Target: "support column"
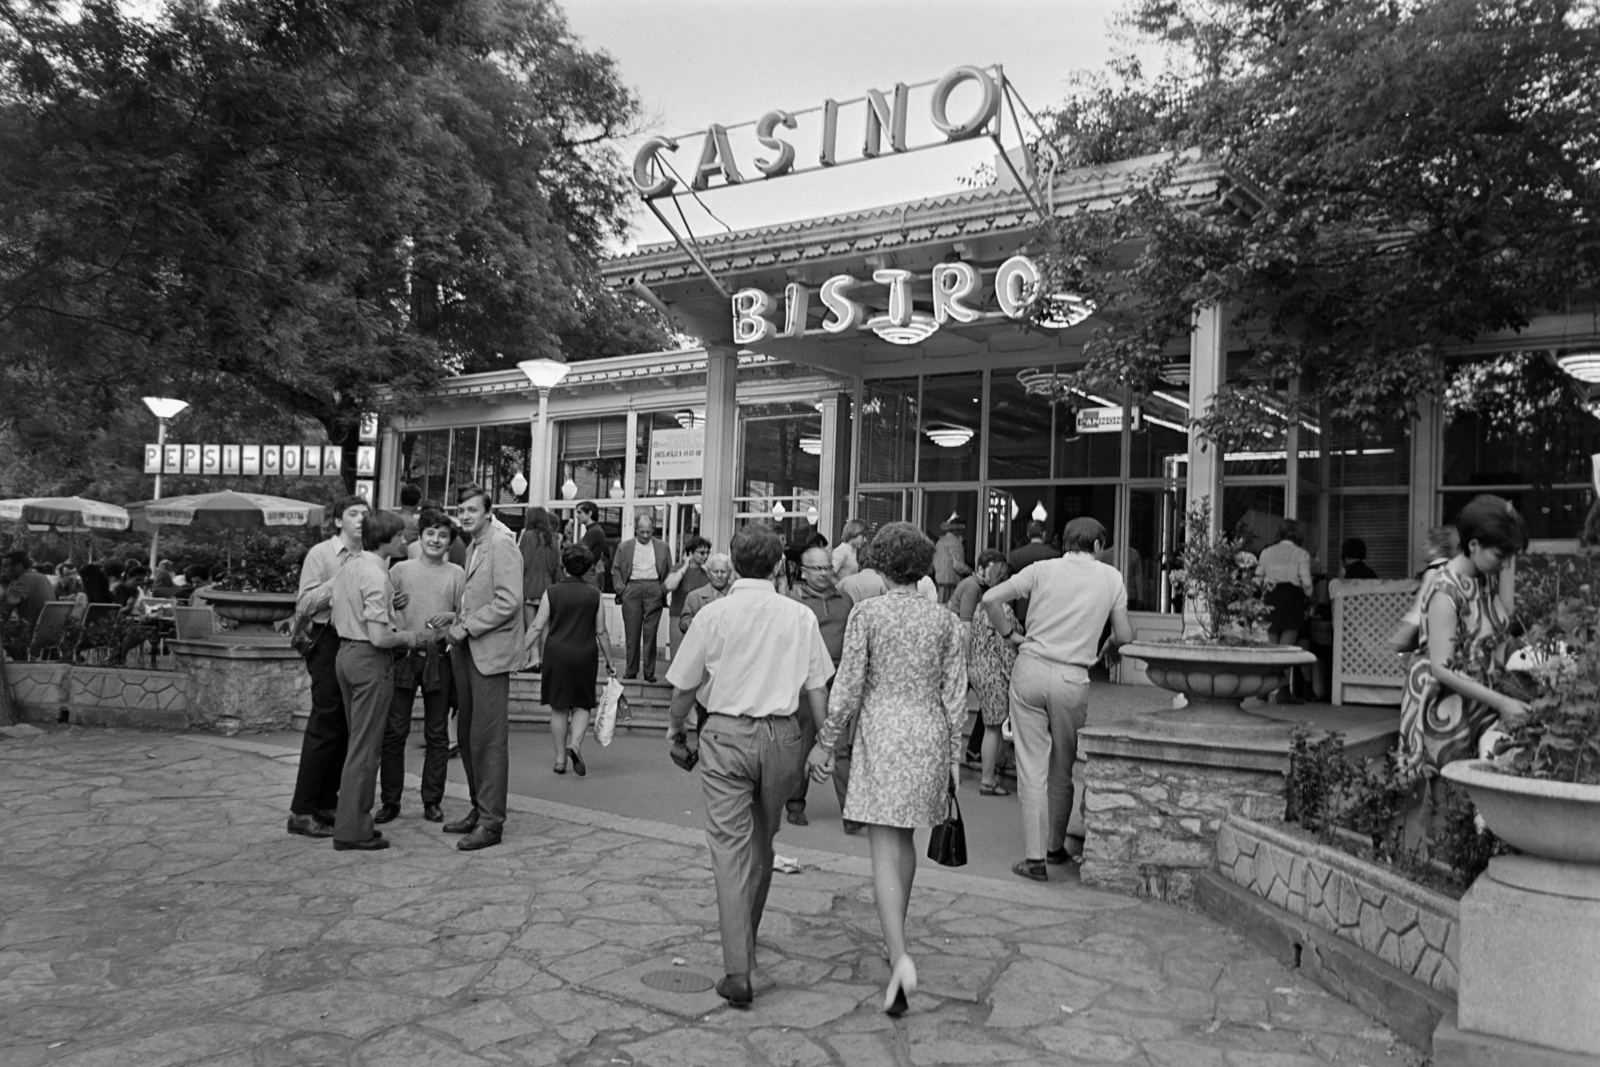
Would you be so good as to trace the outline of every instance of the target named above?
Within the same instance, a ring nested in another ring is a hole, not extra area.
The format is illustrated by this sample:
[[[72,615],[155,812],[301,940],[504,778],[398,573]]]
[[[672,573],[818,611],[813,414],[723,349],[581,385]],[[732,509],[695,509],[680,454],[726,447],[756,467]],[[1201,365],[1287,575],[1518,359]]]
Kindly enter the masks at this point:
[[[1213,304],[1195,309],[1191,339],[1190,405],[1193,416],[1197,418],[1209,411],[1214,396],[1225,381],[1227,320],[1225,310]],[[1220,502],[1223,474],[1223,458],[1214,443],[1201,438],[1197,429],[1189,430],[1189,454],[1187,488],[1188,507],[1192,507],[1203,499],[1212,499],[1211,532],[1213,538],[1220,530],[1222,519]]]
[[[838,461],[837,451],[838,437],[838,399],[836,394],[820,400],[822,453],[819,466],[818,530],[828,537],[831,545],[836,542],[842,523],[836,520],[837,479]]]
[[[1415,573],[1425,562],[1426,540],[1429,529],[1443,519],[1436,516],[1437,491],[1440,484],[1441,466],[1442,427],[1439,400],[1433,396],[1418,397],[1418,417],[1412,426],[1409,512],[1411,573]]]
[[[538,388],[538,414],[530,429],[530,448],[528,478],[528,502],[530,506],[542,506],[555,495],[551,485],[551,456],[548,411],[549,389]]]
[[[734,529],[734,502],[737,474],[736,435],[738,414],[737,397],[738,359],[735,349],[723,347],[707,347],[705,453],[702,499],[701,534],[712,542],[714,552],[728,552]]]

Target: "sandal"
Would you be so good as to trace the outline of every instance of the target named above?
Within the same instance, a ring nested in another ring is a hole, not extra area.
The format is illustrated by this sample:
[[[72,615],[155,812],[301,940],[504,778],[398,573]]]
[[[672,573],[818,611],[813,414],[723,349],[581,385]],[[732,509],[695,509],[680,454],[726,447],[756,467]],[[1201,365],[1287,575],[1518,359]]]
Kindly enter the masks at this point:
[[[980,784],[979,789],[979,794],[986,796],[1008,796],[1012,795],[1010,790],[996,783],[988,785]]]

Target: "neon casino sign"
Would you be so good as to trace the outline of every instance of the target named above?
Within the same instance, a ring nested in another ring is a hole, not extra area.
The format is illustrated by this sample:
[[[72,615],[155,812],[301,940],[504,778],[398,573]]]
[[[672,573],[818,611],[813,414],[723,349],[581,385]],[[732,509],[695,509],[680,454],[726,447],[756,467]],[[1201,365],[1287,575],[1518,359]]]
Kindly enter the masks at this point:
[[[998,314],[985,310],[983,272],[975,265],[962,260],[940,263],[926,276],[931,286],[931,312],[914,307],[914,283],[921,279],[914,271],[889,267],[872,271],[871,282],[888,290],[885,310],[873,314],[856,296],[865,282],[848,273],[830,277],[815,291],[799,282],[786,285],[781,306],[766,290],[743,288],[731,296],[734,342],[745,347],[775,339],[795,339],[808,336],[841,336],[865,329],[894,344],[918,345],[946,324],[966,325],[999,317],[1020,320],[1028,318],[1042,274],[1030,257],[1016,254],[1003,262],[994,274],[992,289]],[[1047,298],[1048,308],[1039,325],[1064,329],[1083,321],[1095,311],[1093,303],[1071,294],[1056,294]],[[808,326],[813,297],[819,301],[825,313],[818,328]]]
[[[821,106],[821,122],[817,161],[821,169],[881,156],[886,146],[890,153],[901,153],[962,141],[988,133],[999,113],[1005,83],[1001,74],[975,66],[958,66],[934,82],[927,115],[942,139],[920,145],[909,145],[907,130],[912,89],[922,87],[898,83],[891,92],[869,89],[863,99],[843,102],[828,98]],[[750,173],[769,179],[796,172],[797,148],[778,131],[798,129],[797,117],[818,108],[794,112],[778,109],[769,111],[754,123],[755,140],[772,155],[748,159],[749,171],[736,154],[728,131],[739,128],[713,124],[704,131],[700,154],[688,183],[690,191],[704,191],[717,177],[728,186],[743,184]],[[663,153],[677,152],[679,139],[661,136],[648,139],[635,154],[631,177],[636,190],[647,200],[672,195],[680,181],[667,174]],[[864,138],[861,157],[854,160],[841,159],[839,148],[840,109],[858,102],[865,103]],[[951,97],[959,87],[971,84],[979,91],[970,115],[951,116]]]

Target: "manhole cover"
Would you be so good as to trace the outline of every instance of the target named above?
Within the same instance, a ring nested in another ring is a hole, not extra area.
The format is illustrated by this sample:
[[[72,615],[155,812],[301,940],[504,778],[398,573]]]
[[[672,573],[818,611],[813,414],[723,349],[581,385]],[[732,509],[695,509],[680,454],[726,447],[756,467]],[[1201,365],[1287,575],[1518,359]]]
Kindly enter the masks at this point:
[[[703,992],[713,988],[715,984],[714,980],[701,974],[681,969],[648,972],[639,979],[646,985],[661,991],[689,994]]]

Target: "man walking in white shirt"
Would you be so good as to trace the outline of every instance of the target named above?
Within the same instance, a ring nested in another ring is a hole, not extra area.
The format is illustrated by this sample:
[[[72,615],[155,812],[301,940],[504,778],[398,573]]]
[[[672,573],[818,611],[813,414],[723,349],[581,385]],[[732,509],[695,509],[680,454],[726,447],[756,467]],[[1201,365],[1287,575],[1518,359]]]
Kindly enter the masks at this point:
[[[730,546],[734,569],[739,576],[725,596],[699,611],[666,675],[674,690],[669,731],[674,761],[688,771],[701,758],[708,841],[713,861],[725,971],[716,992],[737,1007],[752,1001],[756,938],[772,876],[773,839],[781,824],[786,802],[805,775],[806,750],[796,713],[809,714],[819,729],[826,715],[826,684],[834,669],[814,615],[805,605],[777,594],[773,581],[784,561],[782,539],[763,528],[746,528],[735,535]],[[710,710],[695,750],[688,748],[686,721],[697,700]]]

